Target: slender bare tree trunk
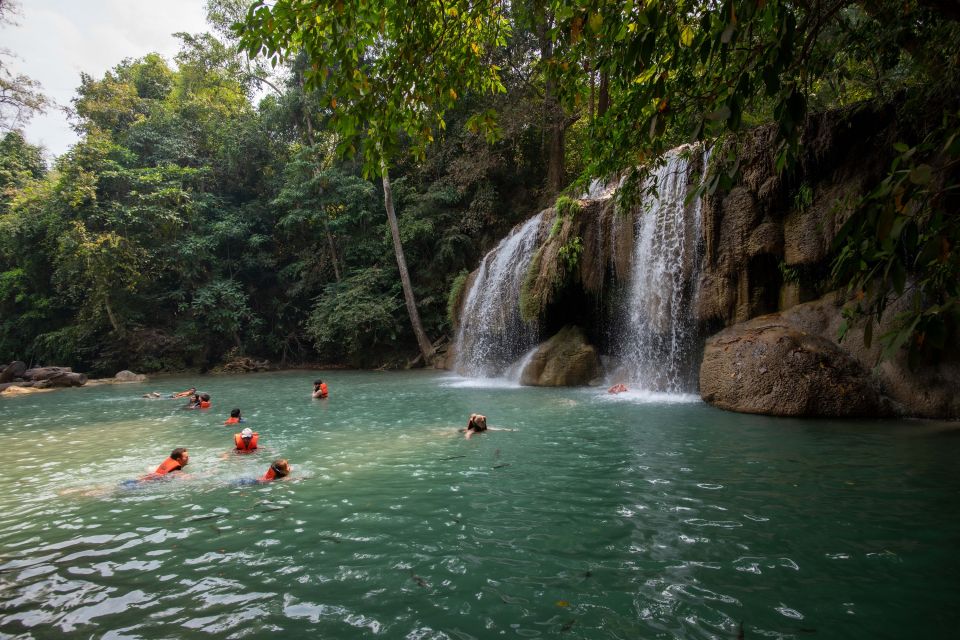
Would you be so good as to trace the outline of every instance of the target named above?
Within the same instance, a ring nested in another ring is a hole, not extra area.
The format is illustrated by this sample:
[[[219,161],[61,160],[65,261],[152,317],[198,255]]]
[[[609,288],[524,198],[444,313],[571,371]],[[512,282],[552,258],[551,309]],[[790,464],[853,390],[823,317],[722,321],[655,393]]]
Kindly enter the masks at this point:
[[[434,350],[422,327],[401,243],[398,225],[393,203],[392,192],[388,169],[385,158],[381,157],[381,167],[385,207],[391,231],[395,254],[401,279],[406,305],[410,319],[424,362],[428,365],[433,362]]]
[[[556,96],[556,82],[548,72],[544,88],[543,117],[544,127],[548,138],[546,142],[547,167],[546,186],[546,197],[551,198],[561,191],[564,185],[565,169],[565,131],[563,110]],[[553,57],[553,43],[549,32],[553,22],[553,14],[545,10],[539,17],[538,32],[541,54],[541,62],[547,67]]]
[[[331,259],[336,281],[341,282],[341,276],[338,258],[333,237],[330,231],[328,223],[326,219],[324,219],[324,228],[329,247]]]
[[[122,328],[119,324],[116,318],[110,303],[109,295],[104,298],[105,305],[105,309],[107,313],[109,322],[116,333],[120,334],[124,333]]]

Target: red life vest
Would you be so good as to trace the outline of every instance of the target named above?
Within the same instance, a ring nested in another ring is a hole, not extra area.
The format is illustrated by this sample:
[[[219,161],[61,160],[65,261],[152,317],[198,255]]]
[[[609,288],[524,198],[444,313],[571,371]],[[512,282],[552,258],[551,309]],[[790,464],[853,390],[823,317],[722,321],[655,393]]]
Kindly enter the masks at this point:
[[[320,387],[321,395],[320,393],[320,398],[327,398],[328,396],[328,387],[326,383],[324,382],[325,383],[321,383]]]
[[[201,401],[199,405],[199,408],[203,409],[210,408],[211,404],[209,401]]]
[[[240,418],[234,417],[230,417],[223,423],[226,425],[235,424],[240,423]]]
[[[258,440],[258,433],[255,431],[249,441],[244,440],[239,433],[235,434],[235,446],[238,451],[252,451],[257,448]]]
[[[155,471],[154,474],[159,475],[164,475],[170,472],[181,470],[182,466],[180,462],[169,457],[161,463]]]

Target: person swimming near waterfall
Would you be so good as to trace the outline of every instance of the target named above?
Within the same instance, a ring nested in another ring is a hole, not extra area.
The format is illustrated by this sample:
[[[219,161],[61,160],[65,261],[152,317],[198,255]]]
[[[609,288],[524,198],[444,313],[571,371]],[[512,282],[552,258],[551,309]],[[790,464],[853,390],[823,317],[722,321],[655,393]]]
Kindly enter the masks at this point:
[[[629,390],[623,383],[619,383],[610,387],[607,391],[610,394],[616,394],[626,392]]]
[[[458,431],[465,433],[465,438],[469,439],[476,434],[491,431],[516,431],[516,429],[511,429],[492,427],[488,426],[486,416],[479,414],[471,414],[467,424],[466,428]]]

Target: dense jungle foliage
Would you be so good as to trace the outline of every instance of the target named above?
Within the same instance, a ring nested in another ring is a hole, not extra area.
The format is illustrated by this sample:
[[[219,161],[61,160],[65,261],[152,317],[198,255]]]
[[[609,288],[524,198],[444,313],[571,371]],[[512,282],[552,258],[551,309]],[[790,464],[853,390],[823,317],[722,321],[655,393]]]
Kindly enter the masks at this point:
[[[648,2],[589,0],[367,2],[209,0],[210,34],[179,34],[183,47],[172,64],[156,55],[121,62],[101,79],[83,75],[72,107],[80,142],[51,164],[11,126],[0,142],[0,359],[65,364],[103,373],[213,367],[234,355],[266,357],[277,363],[404,364],[449,333],[448,293],[509,228],[565,191],[575,196],[587,177],[631,170],[675,144],[726,136],[758,124],[775,123],[778,131],[777,169],[791,172],[805,117],[812,112],[874,103],[893,104],[907,134],[897,145],[889,177],[858,204],[837,245],[836,282],[853,290],[859,303],[849,312],[878,319],[893,298],[908,294],[914,301],[886,341],[889,348],[939,348],[957,320],[960,268],[957,198],[960,115],[960,8],[943,0]],[[726,190],[737,178],[736,156],[717,158],[707,191]]]

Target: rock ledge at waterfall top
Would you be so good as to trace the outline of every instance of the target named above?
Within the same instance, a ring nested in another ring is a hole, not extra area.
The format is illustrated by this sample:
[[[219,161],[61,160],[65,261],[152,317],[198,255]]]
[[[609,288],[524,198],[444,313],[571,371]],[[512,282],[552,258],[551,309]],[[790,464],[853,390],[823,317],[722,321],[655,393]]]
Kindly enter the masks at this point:
[[[746,413],[801,417],[880,417],[893,415],[893,406],[882,394],[870,372],[848,353],[826,338],[799,330],[779,314],[772,314],[735,325],[711,337],[706,344],[700,372],[701,397],[707,402],[719,408]]]

